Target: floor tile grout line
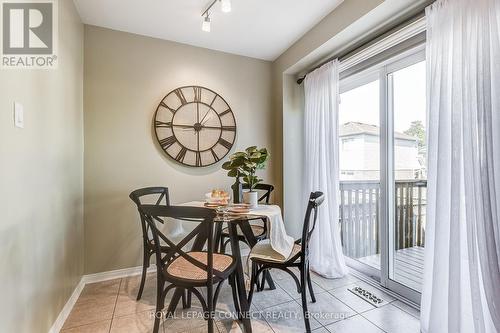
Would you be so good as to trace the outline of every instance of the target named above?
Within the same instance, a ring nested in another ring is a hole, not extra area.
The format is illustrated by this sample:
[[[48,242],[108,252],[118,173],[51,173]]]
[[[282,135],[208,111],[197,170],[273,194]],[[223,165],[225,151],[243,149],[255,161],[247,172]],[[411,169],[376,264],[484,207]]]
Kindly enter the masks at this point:
[[[320,327],[316,328],[315,330],[319,329],[319,328],[323,327],[323,325],[320,321],[315,318],[313,318],[311,319],[318,323]],[[299,305],[299,306],[302,310],[302,305],[301,300],[295,299],[293,299],[294,302]],[[309,308],[309,305],[308,308],[308,312],[311,312]]]
[[[343,304],[349,308],[354,312],[355,312],[357,316],[359,314],[361,313],[357,311],[357,310],[350,306],[346,303],[334,295],[332,293],[328,292],[329,294]],[[344,319],[350,318],[350,317],[348,317]],[[367,303],[369,304],[368,301]],[[350,316],[352,317],[354,316]]]
[[[278,288],[291,298],[291,300],[284,301],[267,307],[265,308],[261,308],[257,305],[254,302],[254,305],[259,311],[263,311],[272,307],[285,304],[285,303],[289,303],[290,301],[294,300],[293,296],[292,296],[283,288],[278,284],[277,286],[276,284],[276,288]],[[272,291],[277,290],[275,289],[273,290],[265,289],[259,292]]]
[[[120,281],[117,294],[115,299],[115,303],[113,309],[113,311],[109,328],[108,333],[111,333],[111,330],[113,322],[116,309],[117,303],[121,289],[122,281],[123,283],[123,278],[121,278]]]
[[[97,323],[106,321],[110,320],[111,321],[113,319],[101,319],[88,322],[74,326],[69,326],[71,327],[64,328],[64,326],[69,317],[69,316],[74,310],[77,305],[80,301],[83,293],[85,289],[85,286],[84,288],[77,299],[73,307],[70,312],[70,313],[63,324],[63,329],[61,329],[61,333],[67,330],[73,329],[84,326],[88,325],[92,325]],[[100,282],[95,282],[87,285],[100,284],[108,281],[102,281]],[[115,301],[115,307],[116,305],[116,299]],[[113,318],[113,313],[112,316]]]
[[[372,324],[383,332],[387,333],[387,331],[386,331],[379,326],[375,323],[370,320],[370,319],[363,315],[364,314],[370,311],[372,311],[376,309],[378,309],[379,308],[375,308],[375,309],[373,309],[366,311],[362,313],[360,313],[360,316]]]
[[[263,311],[267,311],[269,309],[274,307],[283,305],[289,303],[293,301],[295,301],[296,300],[292,298],[292,299],[282,302],[269,306],[265,308],[261,308],[256,305],[258,311],[262,312]]]
[[[68,330],[72,330],[86,326],[93,325],[98,323],[110,321],[109,319],[103,319],[105,320],[100,319],[102,320],[94,321],[92,322],[79,325],[70,327],[60,331],[60,333],[63,333],[67,331]]]
[[[275,331],[271,325],[265,317],[263,317],[264,322],[266,323],[273,333],[277,333]],[[261,310],[257,308],[257,312],[262,313],[262,310]]]

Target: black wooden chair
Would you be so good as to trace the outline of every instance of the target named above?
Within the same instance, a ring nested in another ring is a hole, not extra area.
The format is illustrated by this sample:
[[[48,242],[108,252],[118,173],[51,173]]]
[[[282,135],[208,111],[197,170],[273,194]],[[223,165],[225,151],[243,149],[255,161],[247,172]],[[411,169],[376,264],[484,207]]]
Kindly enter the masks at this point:
[[[229,278],[233,289],[233,297],[235,308],[239,311],[236,291],[235,272],[237,261],[234,257],[224,254],[214,253],[215,242],[214,235],[214,218],[216,214],[214,210],[206,208],[175,206],[142,205],[138,208],[152,233],[157,269],[157,298],[155,320],[153,332],[158,332],[166,295],[172,289],[180,289],[182,295],[188,294],[187,308],[189,307],[191,294],[195,295],[201,303],[205,317],[208,321],[208,333],[214,333],[214,312],[216,307],[218,295],[224,281]],[[164,218],[178,219],[199,224],[185,238],[175,244],[157,228],[157,223],[169,223]],[[179,300],[173,298],[166,313],[166,318],[170,318],[175,310],[175,305]],[[206,300],[201,291],[196,288],[206,287]],[[193,240],[191,251],[183,250]],[[168,246],[166,253],[160,245],[165,242]]]
[[[309,241],[316,224],[318,207],[322,204],[324,197],[323,192],[311,192],[306,211],[301,239],[296,241],[291,254],[287,260],[283,261],[268,259],[263,259],[256,257],[252,257],[251,284],[251,288],[249,294],[249,303],[251,303],[254,290],[254,286],[258,284],[258,278],[261,272],[265,272],[272,268],[280,269],[291,275],[295,282],[297,287],[297,291],[301,294],[304,319],[307,333],[311,332],[309,317],[309,313],[307,307],[306,282],[309,290],[312,302],[316,302],[313,290],[309,267]],[[300,281],[290,268],[297,267],[300,272]],[[261,244],[257,244],[252,251],[260,245]]]
[[[261,203],[269,204],[271,194],[274,189],[274,186],[269,184],[257,184],[255,188],[261,195],[258,200],[260,204]],[[251,226],[252,231],[258,242],[259,241],[265,238],[267,231],[266,222],[265,219],[262,223],[256,224],[252,223]],[[225,254],[225,249],[230,240],[229,239],[229,232],[227,227],[222,230],[220,244],[220,252]],[[238,240],[248,245],[248,243],[245,237],[242,233],[238,227]],[[249,189],[249,186],[247,184],[243,184],[243,189]]]
[[[156,205],[162,205],[164,201],[164,206],[169,206],[170,204],[168,188],[164,187],[148,187],[146,188],[138,189],[129,194],[130,199],[137,205],[138,209],[141,204],[152,203]],[[140,218],[143,240],[143,264],[141,281],[137,297],[137,301],[141,298],[145,284],[147,269],[150,265],[150,257],[155,253],[154,250],[153,239],[148,225],[140,213]],[[164,251],[168,248],[164,245]]]

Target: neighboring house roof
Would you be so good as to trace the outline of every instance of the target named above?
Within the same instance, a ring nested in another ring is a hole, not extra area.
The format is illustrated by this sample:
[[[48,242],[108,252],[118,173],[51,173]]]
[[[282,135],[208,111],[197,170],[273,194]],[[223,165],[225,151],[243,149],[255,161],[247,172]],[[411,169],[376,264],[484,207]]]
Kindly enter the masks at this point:
[[[340,125],[340,137],[353,136],[363,134],[371,135],[375,136],[379,136],[380,130],[379,126],[373,125],[357,122],[350,122]],[[399,132],[394,132],[395,138],[400,139],[412,141],[418,141],[418,139],[412,136]]]

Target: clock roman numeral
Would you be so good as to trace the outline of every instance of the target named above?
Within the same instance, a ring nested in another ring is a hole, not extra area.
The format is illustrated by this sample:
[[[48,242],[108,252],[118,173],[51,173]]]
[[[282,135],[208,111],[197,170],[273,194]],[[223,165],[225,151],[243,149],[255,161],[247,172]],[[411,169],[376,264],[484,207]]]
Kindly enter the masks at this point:
[[[220,144],[229,150],[230,148],[231,150],[232,145],[231,143],[222,138],[220,138],[218,142]]]
[[[210,149],[211,152],[213,157],[214,157],[215,162],[219,161],[220,159],[217,155],[215,151],[212,149]]]
[[[163,101],[160,103],[160,107],[161,106],[167,109],[173,113],[177,112],[176,111],[176,110],[170,107],[164,102]]]
[[[187,104],[187,101],[181,89],[179,88],[174,91],[174,92],[179,99],[181,103],[181,105],[183,105]]]
[[[182,163],[185,157],[187,150],[187,148],[183,147],[181,149],[175,158],[175,160],[181,163]]]
[[[221,117],[225,115],[230,113],[231,111],[232,110],[228,109],[223,112],[218,115],[221,116]]]
[[[221,130],[226,131],[231,131],[235,132],[236,130],[236,126],[223,126],[222,125]]]
[[[169,148],[171,146],[176,142],[176,140],[175,136],[172,135],[159,141],[160,144],[163,149],[165,150]]]
[[[172,122],[165,122],[159,121],[155,121],[155,127],[171,128],[172,126]]]
[[[194,93],[194,102],[201,102],[201,95],[202,89],[199,87],[193,87]]]
[[[201,152],[197,151],[196,153],[195,151],[196,157],[196,165],[197,167],[202,166]]]

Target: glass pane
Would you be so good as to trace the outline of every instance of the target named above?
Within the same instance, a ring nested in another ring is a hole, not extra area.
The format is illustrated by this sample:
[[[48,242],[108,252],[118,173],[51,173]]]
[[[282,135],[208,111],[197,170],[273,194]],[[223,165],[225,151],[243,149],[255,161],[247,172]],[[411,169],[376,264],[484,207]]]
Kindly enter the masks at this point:
[[[421,292],[425,238],[427,170],[426,119],[426,68],[425,61],[423,61],[390,74],[393,88],[394,150],[394,222],[392,229],[392,245],[390,251],[389,278],[415,290]]]
[[[344,254],[349,257],[380,271],[380,254],[379,221],[378,217],[380,190],[380,131],[379,108],[379,80],[375,80],[341,94],[341,98],[339,118],[339,162],[341,202],[340,213],[342,242]]]

